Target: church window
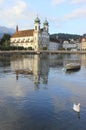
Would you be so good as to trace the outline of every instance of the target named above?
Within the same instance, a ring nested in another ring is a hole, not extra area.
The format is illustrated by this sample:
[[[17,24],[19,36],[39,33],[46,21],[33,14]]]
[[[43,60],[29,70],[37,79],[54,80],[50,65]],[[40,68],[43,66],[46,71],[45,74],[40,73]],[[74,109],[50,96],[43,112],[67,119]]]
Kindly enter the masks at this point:
[[[37,26],[35,26],[35,30],[37,30]]]

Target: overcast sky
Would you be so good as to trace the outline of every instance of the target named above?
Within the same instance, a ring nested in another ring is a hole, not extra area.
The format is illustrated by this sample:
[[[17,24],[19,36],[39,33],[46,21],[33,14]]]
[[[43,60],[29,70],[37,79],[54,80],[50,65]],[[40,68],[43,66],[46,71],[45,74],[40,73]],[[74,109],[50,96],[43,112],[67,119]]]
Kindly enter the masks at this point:
[[[4,26],[14,28],[15,30],[15,26],[18,25],[20,30],[25,29],[29,29],[34,28],[34,19],[36,18],[37,14],[40,19],[41,23],[41,28],[46,17],[49,23],[49,31],[51,34],[54,33],[67,33],[78,34],[82,34],[86,33],[86,0],[13,0],[0,0],[0,26]]]

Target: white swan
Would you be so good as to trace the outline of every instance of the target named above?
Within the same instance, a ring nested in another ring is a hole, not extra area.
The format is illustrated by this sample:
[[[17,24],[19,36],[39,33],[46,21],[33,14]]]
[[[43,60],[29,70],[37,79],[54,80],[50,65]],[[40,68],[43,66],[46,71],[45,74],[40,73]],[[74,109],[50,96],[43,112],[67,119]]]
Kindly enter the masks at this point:
[[[80,112],[80,103],[76,104],[78,105],[74,104],[73,106],[73,110],[77,112]]]

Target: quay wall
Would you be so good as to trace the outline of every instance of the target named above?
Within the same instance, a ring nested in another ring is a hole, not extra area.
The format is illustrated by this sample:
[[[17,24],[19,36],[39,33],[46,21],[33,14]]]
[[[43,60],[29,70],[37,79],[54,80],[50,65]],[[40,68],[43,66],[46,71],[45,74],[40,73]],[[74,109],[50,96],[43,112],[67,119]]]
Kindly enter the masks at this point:
[[[55,51],[43,50],[38,51],[28,50],[14,50],[16,51],[12,50],[14,51],[0,51],[0,55],[13,55],[18,54],[16,55],[25,54],[44,54],[42,53],[49,54],[61,54],[59,53],[64,54],[86,54],[86,51],[69,51],[59,50]]]

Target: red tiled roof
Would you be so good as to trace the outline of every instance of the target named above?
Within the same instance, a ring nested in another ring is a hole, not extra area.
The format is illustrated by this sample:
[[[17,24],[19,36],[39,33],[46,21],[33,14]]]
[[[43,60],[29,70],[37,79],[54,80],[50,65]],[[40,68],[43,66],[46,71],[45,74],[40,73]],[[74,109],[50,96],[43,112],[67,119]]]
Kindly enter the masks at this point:
[[[33,36],[34,29],[30,30],[24,30],[16,32],[12,35],[12,38],[21,37]]]

